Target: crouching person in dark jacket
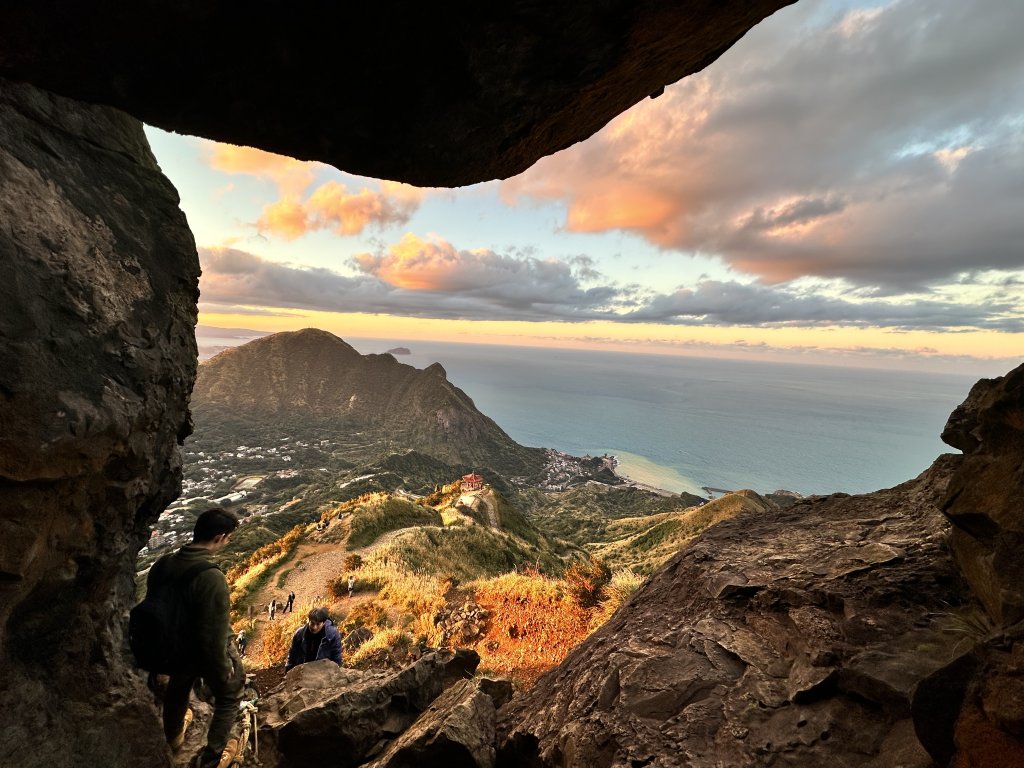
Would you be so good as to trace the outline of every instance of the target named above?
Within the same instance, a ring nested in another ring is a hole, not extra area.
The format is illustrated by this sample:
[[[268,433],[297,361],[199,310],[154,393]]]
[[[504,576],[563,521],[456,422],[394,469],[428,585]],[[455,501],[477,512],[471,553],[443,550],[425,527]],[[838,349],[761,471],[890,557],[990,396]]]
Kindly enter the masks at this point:
[[[285,669],[287,671],[301,664],[322,659],[330,659],[340,666],[342,662],[342,646],[340,634],[328,617],[327,611],[323,608],[313,608],[307,615],[307,622],[296,630],[293,636],[290,650]]]

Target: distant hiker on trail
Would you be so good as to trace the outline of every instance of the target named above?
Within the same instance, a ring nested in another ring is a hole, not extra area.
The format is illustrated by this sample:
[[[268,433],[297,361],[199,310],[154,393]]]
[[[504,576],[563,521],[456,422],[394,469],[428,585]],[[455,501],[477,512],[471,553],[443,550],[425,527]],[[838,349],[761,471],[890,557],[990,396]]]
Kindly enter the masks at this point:
[[[299,665],[321,659],[329,659],[342,666],[342,643],[340,635],[324,608],[313,608],[307,615],[306,623],[298,628],[294,634],[285,668],[286,672]]]
[[[236,642],[239,652],[240,656],[244,656],[247,644],[247,637],[244,629],[239,631],[238,635],[236,637]]]
[[[218,764],[237,714],[245,678],[241,661],[231,642],[232,633],[229,621],[230,598],[225,576],[213,562],[212,556],[226,546],[239,521],[232,513],[222,509],[211,509],[201,514],[195,524],[192,542],[174,553],[161,557],[153,566],[147,579],[147,593],[167,589],[176,591],[185,609],[180,615],[177,631],[187,640],[188,656],[175,666],[181,670],[171,674],[163,700],[163,721],[165,736],[173,749],[180,749],[190,720],[189,697],[196,679],[201,677],[215,697],[214,713],[210,722],[206,745],[192,764],[201,768],[211,768]],[[190,579],[179,580],[190,571],[195,573]]]
[[[269,603],[268,608],[269,620],[274,621],[277,608],[277,603],[276,598]]]
[[[287,600],[283,612],[293,612],[294,608],[295,593],[292,590],[288,595]]]
[[[355,582],[354,576],[350,574],[348,578],[347,584],[348,588],[348,595],[350,599],[353,595]]]

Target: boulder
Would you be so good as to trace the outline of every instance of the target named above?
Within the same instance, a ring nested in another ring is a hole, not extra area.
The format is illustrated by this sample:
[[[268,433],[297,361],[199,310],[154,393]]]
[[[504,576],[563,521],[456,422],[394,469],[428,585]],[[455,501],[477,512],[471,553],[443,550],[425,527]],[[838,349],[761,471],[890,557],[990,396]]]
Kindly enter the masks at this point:
[[[956,561],[984,608],[960,624],[962,655],[921,682],[913,702],[914,725],[921,742],[938,764],[962,767],[1024,764],[1024,565],[1019,554],[1024,550],[1024,471],[1024,365],[998,379],[979,381],[949,419],[942,436],[947,443],[964,451],[965,457],[949,483],[941,508],[953,525],[951,544]]]
[[[496,704],[487,691],[492,687],[481,681],[462,680],[456,683],[434,702],[411,727],[391,744],[380,758],[371,763],[368,768],[495,768],[495,718]]]
[[[387,741],[405,731],[442,691],[445,668],[444,659],[437,653],[427,655],[399,672],[367,672],[339,667],[327,659],[299,666],[288,672],[282,690],[260,703],[260,740],[283,766],[329,763],[341,767],[360,765]]]
[[[961,457],[943,456],[920,478],[892,489],[861,496],[840,495],[800,501],[783,510],[743,514],[712,527],[658,571],[622,609],[530,690],[499,709],[499,764],[570,767],[625,765],[752,768],[782,762],[789,766],[856,765],[927,767],[932,760],[915,736],[911,708],[915,687],[958,654],[960,617],[977,606],[962,583],[946,544],[950,527],[937,507]]]
[[[195,325],[199,267],[195,244],[173,187],[161,173],[138,121],[116,110],[83,104],[22,84],[0,81],[0,494],[0,754],[0,764],[8,766],[159,766],[170,761],[152,702],[122,643],[126,609],[134,599],[134,563],[154,519],[180,491],[181,459],[178,444],[190,431],[187,401],[196,366]]]

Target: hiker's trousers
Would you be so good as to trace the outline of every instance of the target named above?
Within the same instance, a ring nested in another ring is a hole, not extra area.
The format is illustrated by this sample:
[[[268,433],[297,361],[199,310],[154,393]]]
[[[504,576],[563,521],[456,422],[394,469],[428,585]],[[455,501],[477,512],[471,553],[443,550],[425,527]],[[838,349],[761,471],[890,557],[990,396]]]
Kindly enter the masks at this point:
[[[244,686],[245,674],[240,659],[232,652],[233,674],[228,680],[221,680],[212,676],[202,678],[204,684],[208,686],[214,697],[214,710],[208,731],[206,749],[212,753],[221,754],[226,746],[232,727],[238,718],[238,707]],[[180,732],[188,705],[191,691],[196,681],[202,675],[185,673],[171,676],[165,693],[163,709],[163,722],[166,738],[170,741]]]

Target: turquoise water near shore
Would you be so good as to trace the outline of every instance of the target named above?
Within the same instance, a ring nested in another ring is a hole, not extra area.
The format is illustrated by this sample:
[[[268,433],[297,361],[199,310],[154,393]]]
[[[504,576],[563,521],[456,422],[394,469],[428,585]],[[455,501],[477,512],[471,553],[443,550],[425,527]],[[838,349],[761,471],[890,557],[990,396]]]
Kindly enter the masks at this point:
[[[948,415],[966,396],[976,377],[970,376],[586,351],[350,339],[360,352],[379,352],[402,344],[413,351],[397,359],[420,368],[439,361],[452,381],[473,399],[477,407],[520,443],[557,449],[577,455],[611,453],[619,456],[621,474],[665,490],[699,492],[700,486],[770,492],[781,488],[801,493],[866,492],[898,484],[919,475],[941,452],[956,452],[938,439]]]
[[[615,455],[618,460],[616,473],[642,484],[678,493],[684,492],[702,496],[706,495],[696,479],[682,475],[679,471],[669,466],[661,465],[643,456],[620,449],[607,448],[599,452]]]

